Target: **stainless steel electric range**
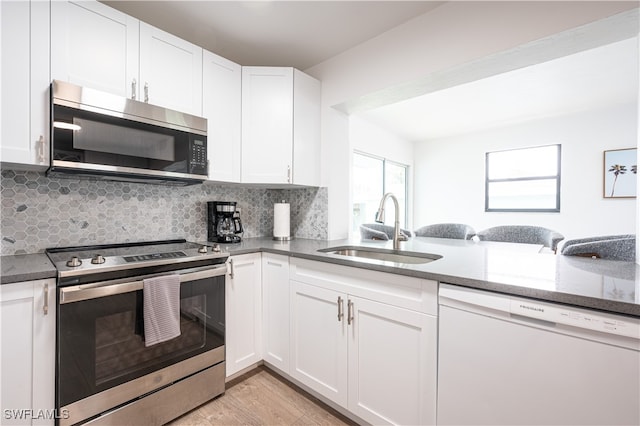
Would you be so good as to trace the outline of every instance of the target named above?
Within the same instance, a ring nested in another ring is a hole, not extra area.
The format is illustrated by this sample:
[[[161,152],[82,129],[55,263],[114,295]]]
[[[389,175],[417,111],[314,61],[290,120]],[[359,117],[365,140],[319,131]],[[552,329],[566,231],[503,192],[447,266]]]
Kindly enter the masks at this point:
[[[47,249],[47,254],[58,270],[57,313],[56,408],[66,414],[59,419],[59,424],[160,425],[225,392],[225,280],[228,254],[220,252],[217,246],[206,246],[181,240]],[[179,337],[146,347],[143,319],[144,282],[150,278],[177,274],[180,282],[179,299]]]

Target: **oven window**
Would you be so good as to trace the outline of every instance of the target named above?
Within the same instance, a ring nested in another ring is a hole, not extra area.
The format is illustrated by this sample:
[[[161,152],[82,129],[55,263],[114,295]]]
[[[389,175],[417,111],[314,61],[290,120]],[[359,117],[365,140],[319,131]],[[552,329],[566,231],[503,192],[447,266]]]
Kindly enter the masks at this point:
[[[144,328],[142,319],[141,304],[137,302],[136,312],[130,311],[116,313],[95,319],[95,384],[100,385],[154,365],[168,361],[184,353],[190,353],[205,346],[207,336],[206,323],[206,317],[202,314],[205,310],[206,302],[206,295],[200,295],[181,300],[180,335],[172,340],[149,347],[145,347],[144,336]]]
[[[201,280],[181,284],[180,296],[180,337],[148,347],[144,343],[143,291],[138,291],[59,305],[58,397],[60,406],[66,405],[194,356],[224,345],[224,278],[217,278]]]

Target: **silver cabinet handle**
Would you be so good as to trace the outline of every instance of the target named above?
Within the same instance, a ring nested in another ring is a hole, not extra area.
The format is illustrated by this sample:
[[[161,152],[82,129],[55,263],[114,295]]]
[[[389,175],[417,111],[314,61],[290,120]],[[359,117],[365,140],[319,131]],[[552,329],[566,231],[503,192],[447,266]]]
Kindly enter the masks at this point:
[[[46,282],[43,287],[43,293],[44,298],[43,303],[43,313],[44,315],[48,315],[49,294],[49,286]]]
[[[280,267],[284,266],[282,264],[270,261],[267,261],[267,264],[273,266]]]
[[[149,102],[149,95],[148,84],[149,83],[145,82],[144,89],[144,102],[147,103]]]
[[[231,279],[235,278],[234,277],[234,264],[233,259],[229,259],[230,272],[229,273]]]
[[[287,167],[287,183],[291,183],[291,167],[289,164]]]
[[[338,316],[338,322],[342,321],[344,315],[343,312],[343,301],[341,297],[339,296],[337,301],[338,309],[338,313],[337,318]]]
[[[132,80],[131,89],[131,99],[136,100],[136,90],[137,82],[135,78]]]
[[[352,324],[354,320],[353,303],[351,300],[348,300],[347,307],[348,305],[348,325],[350,325]]]

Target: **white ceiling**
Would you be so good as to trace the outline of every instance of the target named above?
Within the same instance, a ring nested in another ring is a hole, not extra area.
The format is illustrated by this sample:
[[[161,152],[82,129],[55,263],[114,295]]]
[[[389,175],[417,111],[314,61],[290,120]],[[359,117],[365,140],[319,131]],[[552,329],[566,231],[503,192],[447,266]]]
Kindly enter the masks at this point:
[[[103,0],[106,4],[242,65],[291,66],[303,70],[324,61],[440,5],[445,2],[427,1],[138,1]],[[558,115],[625,102],[638,102],[638,46],[635,38],[475,81],[357,114],[410,141],[421,141],[511,124],[553,115]]]
[[[519,123],[545,117],[562,115],[597,108],[603,108],[617,104],[637,102],[638,94],[638,48],[637,39],[633,38],[584,51],[579,53],[438,91],[359,114],[364,118],[412,142],[422,141]]]
[[[205,1],[138,1],[102,0],[103,3],[200,46],[241,65],[290,66],[303,70],[326,60],[436,7],[443,3],[438,1]]]

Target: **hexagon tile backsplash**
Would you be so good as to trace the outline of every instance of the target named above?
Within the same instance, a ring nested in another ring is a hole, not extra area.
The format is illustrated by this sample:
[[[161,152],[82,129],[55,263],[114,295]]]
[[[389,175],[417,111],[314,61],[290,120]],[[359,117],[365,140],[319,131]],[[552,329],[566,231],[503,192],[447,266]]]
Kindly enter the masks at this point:
[[[237,201],[245,231],[244,237],[271,236],[273,227],[273,204],[285,200],[291,204],[291,234],[296,238],[326,239],[328,234],[327,188],[266,189],[241,187],[237,185],[217,185],[209,183],[184,187],[95,180],[50,178],[39,172],[1,170],[1,208],[0,212],[1,254],[7,255],[42,252],[45,248],[80,245],[114,243],[182,238],[193,241],[207,240],[206,213],[206,201]]]

